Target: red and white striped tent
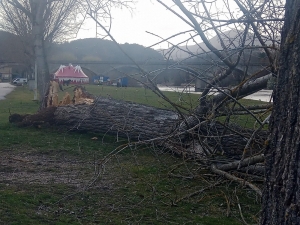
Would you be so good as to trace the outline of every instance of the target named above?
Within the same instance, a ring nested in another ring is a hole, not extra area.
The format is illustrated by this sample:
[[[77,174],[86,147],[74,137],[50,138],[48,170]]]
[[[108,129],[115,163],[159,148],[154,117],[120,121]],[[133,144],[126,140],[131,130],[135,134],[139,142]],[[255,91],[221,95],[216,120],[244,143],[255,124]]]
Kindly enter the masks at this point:
[[[79,65],[78,65],[74,67],[73,65],[69,64],[69,66],[61,65],[58,70],[54,73],[54,80],[56,80],[60,83],[62,83],[66,82],[74,84],[85,84],[89,83],[89,77],[84,73]]]

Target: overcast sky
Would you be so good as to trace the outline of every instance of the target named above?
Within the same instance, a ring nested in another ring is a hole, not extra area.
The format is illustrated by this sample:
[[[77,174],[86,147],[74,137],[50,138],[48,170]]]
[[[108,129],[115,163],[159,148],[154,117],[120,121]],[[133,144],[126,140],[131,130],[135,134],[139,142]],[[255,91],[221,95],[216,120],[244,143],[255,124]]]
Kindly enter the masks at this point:
[[[146,33],[146,31],[154,33],[164,38],[166,38],[178,32],[182,32],[191,28],[168,10],[167,10],[155,0],[138,0],[136,5],[134,7],[132,14],[127,9],[114,9],[112,13],[113,19],[112,28],[111,32],[115,39],[120,43],[134,43],[146,46],[147,47],[161,40],[162,39]],[[86,22],[82,30],[78,34],[77,38],[83,38],[96,37],[95,24],[92,20]],[[161,44],[154,47],[155,48],[167,48],[167,44]],[[185,38],[179,38],[173,39],[174,44]]]

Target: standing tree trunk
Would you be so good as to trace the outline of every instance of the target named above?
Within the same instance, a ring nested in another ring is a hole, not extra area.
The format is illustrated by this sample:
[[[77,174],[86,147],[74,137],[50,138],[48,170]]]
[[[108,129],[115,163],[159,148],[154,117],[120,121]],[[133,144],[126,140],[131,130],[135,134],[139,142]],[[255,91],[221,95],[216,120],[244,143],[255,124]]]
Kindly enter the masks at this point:
[[[46,1],[42,1],[38,0],[39,1],[35,1],[35,14],[32,16],[34,17],[32,22],[33,26],[34,44],[34,49],[35,59],[37,67],[37,81],[40,104],[40,108],[44,108],[45,107],[45,103],[44,98],[50,79],[47,63],[44,42],[44,24],[45,22],[43,16],[47,3]]]
[[[300,0],[286,0],[286,6],[285,23],[282,32],[282,39],[279,60],[279,68],[277,82],[277,86],[274,95],[274,106],[270,126],[270,142],[266,149],[266,174],[265,187],[263,195],[261,224],[266,224],[270,225],[279,224],[300,224],[300,101],[300,28]]]

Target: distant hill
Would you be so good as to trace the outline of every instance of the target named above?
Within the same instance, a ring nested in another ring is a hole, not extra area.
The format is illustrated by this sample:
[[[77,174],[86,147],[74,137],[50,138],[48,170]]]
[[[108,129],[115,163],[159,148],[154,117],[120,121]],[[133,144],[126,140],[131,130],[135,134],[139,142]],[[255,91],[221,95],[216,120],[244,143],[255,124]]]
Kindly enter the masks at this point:
[[[185,51],[193,52],[191,53],[196,54],[200,54],[210,50],[207,47],[204,42],[201,42],[196,45],[180,46],[181,49],[177,49],[172,52],[171,57],[173,60],[177,60],[186,58],[190,56],[192,56]],[[237,48],[241,46],[241,41],[243,37],[243,33],[242,31],[234,30],[230,30],[220,34],[221,37],[225,45],[228,49],[232,49]],[[249,45],[253,43],[256,47],[261,45],[257,38],[254,38],[254,36],[252,33],[248,33],[246,37],[245,45]],[[222,50],[223,48],[217,36],[212,37],[214,38],[209,39],[209,42],[218,50]],[[165,50],[161,51],[163,52],[167,52],[171,50],[169,49]],[[267,44],[271,44],[271,42],[267,42]]]
[[[68,42],[60,44],[54,44],[49,53],[49,60],[64,60],[76,61],[74,60],[83,61],[98,61],[129,62],[128,58],[112,41],[100,39],[92,38],[86,39],[81,39]],[[153,49],[149,48],[136,44],[121,44],[121,46],[126,53],[132,58],[138,62],[142,62],[150,60],[158,61],[163,59],[162,55]]]
[[[63,43],[59,44],[55,43],[48,49],[48,60],[67,61],[102,61],[125,62],[130,61],[119,49],[112,41],[100,39],[92,38],[86,39],[81,39]],[[13,34],[0,30],[0,61],[24,62],[25,58],[29,56],[24,53],[26,52],[28,53],[30,46],[24,46],[20,40],[20,38]],[[163,56],[155,50],[150,48],[145,47],[137,44],[122,44],[121,47],[125,50],[128,55],[138,62],[142,62],[150,60],[156,61],[163,60]]]
[[[7,62],[16,61],[20,62],[24,62],[26,57],[23,45],[22,44],[17,36],[8,32],[7,32],[0,30],[0,61],[3,62],[3,61]]]

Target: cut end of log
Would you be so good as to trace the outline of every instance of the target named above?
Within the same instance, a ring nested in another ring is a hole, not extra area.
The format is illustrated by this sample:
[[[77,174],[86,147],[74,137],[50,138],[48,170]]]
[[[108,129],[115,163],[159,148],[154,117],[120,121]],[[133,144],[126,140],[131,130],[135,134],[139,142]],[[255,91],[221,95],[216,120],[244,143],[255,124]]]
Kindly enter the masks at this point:
[[[94,103],[94,97],[86,91],[84,87],[80,86],[76,86],[78,87],[75,87],[74,91],[73,104],[89,104],[89,105]]]

